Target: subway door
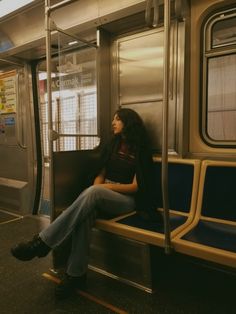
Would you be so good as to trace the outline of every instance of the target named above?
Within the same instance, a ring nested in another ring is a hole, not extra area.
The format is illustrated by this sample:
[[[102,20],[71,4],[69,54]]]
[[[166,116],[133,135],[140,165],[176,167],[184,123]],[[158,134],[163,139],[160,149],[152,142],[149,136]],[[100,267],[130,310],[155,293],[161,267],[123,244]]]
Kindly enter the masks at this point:
[[[37,171],[35,154],[34,121],[34,114],[31,93],[31,89],[30,72],[29,67],[26,65],[21,67],[9,70],[5,68],[0,75],[0,209],[9,211],[21,215],[29,214],[33,212],[36,184]]]

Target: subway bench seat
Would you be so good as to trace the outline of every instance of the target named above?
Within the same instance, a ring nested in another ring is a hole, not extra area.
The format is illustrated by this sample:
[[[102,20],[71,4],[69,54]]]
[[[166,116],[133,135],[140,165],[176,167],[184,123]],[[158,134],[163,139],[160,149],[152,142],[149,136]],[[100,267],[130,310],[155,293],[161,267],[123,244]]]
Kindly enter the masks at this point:
[[[200,160],[169,158],[168,163],[168,181],[170,216],[171,239],[172,238],[192,222],[195,214],[196,202],[196,197],[198,189],[198,184],[200,169]],[[135,212],[109,220],[101,219],[97,219],[95,226],[98,229],[120,235],[131,239],[158,246],[164,246],[164,227],[163,222],[156,222],[143,219],[142,217]],[[162,203],[161,180],[161,158],[155,158],[154,160],[157,198],[159,199],[158,209],[163,215]]]
[[[175,236],[172,242],[174,247],[175,251],[179,252],[222,265],[235,268],[236,264],[236,195],[235,190],[236,170],[236,162],[216,161],[205,160],[202,163],[200,178],[196,215],[192,223],[185,229]]]
[[[147,221],[135,212],[108,220],[102,219],[97,219],[92,234],[92,239],[90,247],[90,260],[89,267],[94,270],[100,272],[149,292],[155,291],[155,278],[157,274],[157,269],[155,266],[158,258],[156,252],[164,246],[165,239],[163,222]],[[190,224],[194,217],[196,205],[196,199],[200,169],[200,161],[196,160],[185,160],[170,157],[168,165],[169,171],[168,170],[169,183],[168,181],[170,212],[171,238],[184,228]],[[161,180],[161,160],[155,157],[155,176],[156,180],[155,185],[157,196],[159,203],[156,209],[163,215],[162,203]]]

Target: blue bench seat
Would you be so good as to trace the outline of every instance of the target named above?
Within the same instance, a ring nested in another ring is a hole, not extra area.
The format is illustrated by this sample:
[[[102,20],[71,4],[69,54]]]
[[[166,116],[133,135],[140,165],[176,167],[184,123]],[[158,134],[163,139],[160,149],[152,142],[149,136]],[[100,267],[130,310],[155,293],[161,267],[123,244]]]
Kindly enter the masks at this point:
[[[200,220],[196,227],[183,236],[182,239],[193,242],[198,243],[215,248],[230,251],[236,253],[236,225],[231,225],[209,221],[204,220]]]
[[[187,254],[219,264],[235,268],[236,264],[236,196],[235,192],[236,168],[236,162],[216,161],[204,160],[202,164],[200,179],[199,191],[197,205],[196,217],[190,225],[173,239],[173,245],[176,251]]]
[[[145,220],[136,213],[133,213],[133,214],[119,220],[115,220],[121,224],[143,229],[151,231],[160,233],[164,233],[164,225],[162,222],[150,221]],[[186,222],[188,217],[187,216],[183,216],[176,214],[171,213],[170,216],[170,230],[173,231],[177,228],[182,225]]]

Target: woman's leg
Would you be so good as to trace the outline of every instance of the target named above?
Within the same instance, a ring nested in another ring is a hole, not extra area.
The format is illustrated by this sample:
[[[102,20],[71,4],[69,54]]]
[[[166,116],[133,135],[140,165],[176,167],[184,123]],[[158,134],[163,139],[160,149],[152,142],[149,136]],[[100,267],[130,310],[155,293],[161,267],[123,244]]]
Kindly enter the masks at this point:
[[[74,226],[72,234],[72,243],[71,252],[68,260],[65,279],[56,287],[55,293],[58,298],[65,298],[78,288],[80,289],[84,289],[86,285],[86,275],[89,258],[89,249],[91,230],[95,220],[97,211],[102,210],[114,216],[115,215],[126,213],[132,211],[134,208],[134,201],[133,197],[120,194],[99,186],[94,186],[89,189],[88,194],[86,193],[89,202],[82,203],[85,208],[89,204],[94,206],[94,210],[86,210],[84,208],[80,210],[87,212],[87,215],[81,213],[82,217],[77,218],[77,222]],[[62,218],[61,227],[64,225],[64,220],[71,220],[68,218]],[[51,235],[54,237],[52,230],[50,230]],[[90,199],[97,200],[92,203]],[[70,228],[73,224],[71,221]],[[77,211],[78,213],[79,208],[78,206]]]
[[[88,264],[89,256],[89,249],[91,230],[95,220],[97,212],[99,213],[101,211],[110,215],[111,216],[116,216],[127,213],[134,210],[134,201],[133,197],[115,192],[102,187],[97,186],[93,186],[92,193],[97,200],[96,205],[97,210],[90,213],[82,222],[77,225],[72,234],[72,247],[70,256],[68,262],[67,270],[67,274],[71,276],[80,276],[86,272]]]
[[[40,237],[49,247],[54,248],[61,244],[65,240],[74,232],[76,233],[76,231],[80,225],[87,222],[87,217],[93,212],[97,209],[101,210],[108,212],[113,215],[117,215],[131,211],[134,209],[134,201],[133,197],[126,195],[121,194],[99,186],[100,185],[96,185],[90,187],[81,193],[80,195],[69,208],[68,208],[51,224],[39,234]],[[74,236],[78,239],[80,236]]]
[[[37,256],[40,257],[46,256],[50,250],[55,248],[59,245],[71,235],[72,235],[72,249],[68,261],[67,275],[75,277],[80,277],[87,269],[89,252],[90,234],[92,226],[96,217],[96,213],[101,210],[111,216],[127,213],[134,209],[134,198],[131,196],[118,193],[97,185],[95,185],[85,190],[68,209],[63,212],[56,220],[31,241],[20,243],[11,249],[12,255],[18,259],[23,261],[27,261]]]
[[[30,241],[20,243],[13,247],[11,250],[12,255],[18,259],[24,261],[28,261],[35,257],[43,257],[47,255],[51,249],[54,249],[70,236],[77,225],[83,221],[90,212],[94,211],[97,203],[100,203],[97,196],[96,189],[92,186],[81,193],[71,206],[66,210],[55,220],[46,228],[37,235]]]
[[[86,273],[88,265],[89,257],[89,247],[91,235],[91,231],[96,217],[96,214],[93,212],[78,226],[75,229],[72,234],[72,241],[70,255],[67,262],[67,266],[66,273],[70,276],[77,277],[82,275]]]

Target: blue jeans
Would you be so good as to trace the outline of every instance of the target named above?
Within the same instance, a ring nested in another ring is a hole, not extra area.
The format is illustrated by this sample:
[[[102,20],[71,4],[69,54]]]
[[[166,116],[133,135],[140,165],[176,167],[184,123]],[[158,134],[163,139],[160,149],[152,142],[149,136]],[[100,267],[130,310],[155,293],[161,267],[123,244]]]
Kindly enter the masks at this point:
[[[94,185],[84,190],[72,204],[45,229],[38,234],[46,244],[53,249],[60,245],[65,240],[70,236],[72,236],[72,246],[70,255],[68,261],[67,270],[67,274],[73,276],[80,276],[87,271],[89,256],[89,247],[91,231],[98,213],[102,211],[102,212],[112,216],[118,216],[130,212],[134,210],[135,204],[133,196],[118,193],[105,188],[98,185]]]

